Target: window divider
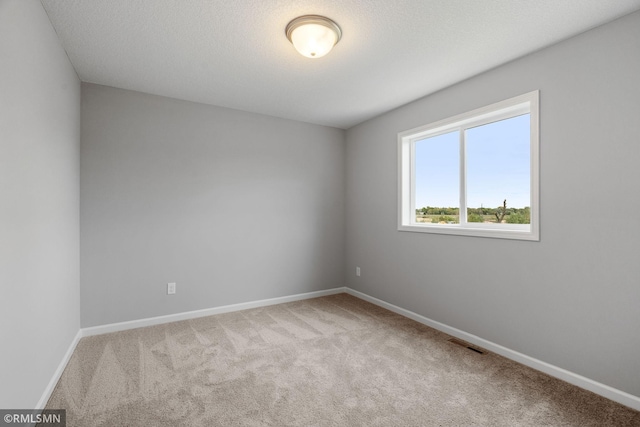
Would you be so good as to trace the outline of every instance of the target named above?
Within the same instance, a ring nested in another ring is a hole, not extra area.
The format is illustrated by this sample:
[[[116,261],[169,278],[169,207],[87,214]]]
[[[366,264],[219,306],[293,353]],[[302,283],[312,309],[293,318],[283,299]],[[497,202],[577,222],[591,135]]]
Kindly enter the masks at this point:
[[[467,186],[466,177],[466,140],[465,135],[466,129],[462,126],[459,130],[460,158],[460,176],[459,187],[460,187],[459,194],[459,222],[462,226],[467,224],[466,205],[467,192],[466,191]]]

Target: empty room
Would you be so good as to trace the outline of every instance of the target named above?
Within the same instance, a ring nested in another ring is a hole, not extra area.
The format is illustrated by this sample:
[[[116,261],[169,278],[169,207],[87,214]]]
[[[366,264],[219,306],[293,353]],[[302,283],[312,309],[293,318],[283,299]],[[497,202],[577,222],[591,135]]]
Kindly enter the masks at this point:
[[[640,0],[496,0],[320,1],[210,0],[0,0],[0,425],[155,426],[640,426]]]

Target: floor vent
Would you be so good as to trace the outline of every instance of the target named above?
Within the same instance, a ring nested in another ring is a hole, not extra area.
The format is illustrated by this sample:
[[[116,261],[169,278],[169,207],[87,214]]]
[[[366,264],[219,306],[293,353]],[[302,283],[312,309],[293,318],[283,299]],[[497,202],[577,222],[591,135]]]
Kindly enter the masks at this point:
[[[484,354],[485,351],[468,343],[461,340],[454,338],[447,340],[452,343],[466,348],[470,350],[480,354]]]

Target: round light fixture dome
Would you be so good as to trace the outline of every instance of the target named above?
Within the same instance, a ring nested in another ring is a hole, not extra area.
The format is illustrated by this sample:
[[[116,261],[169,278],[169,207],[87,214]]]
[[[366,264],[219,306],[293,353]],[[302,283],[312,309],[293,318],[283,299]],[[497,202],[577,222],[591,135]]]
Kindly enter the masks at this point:
[[[306,15],[293,19],[287,26],[285,31],[287,37],[291,42],[299,53],[306,57],[313,58],[318,58],[326,55],[341,38],[342,32],[339,26],[333,21],[325,17],[317,15]]]

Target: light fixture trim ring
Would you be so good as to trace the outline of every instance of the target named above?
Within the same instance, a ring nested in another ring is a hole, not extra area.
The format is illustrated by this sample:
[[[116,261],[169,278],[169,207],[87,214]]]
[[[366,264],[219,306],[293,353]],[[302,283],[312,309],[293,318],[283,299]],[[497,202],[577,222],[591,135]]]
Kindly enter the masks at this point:
[[[324,26],[334,31],[335,31],[337,37],[335,44],[337,44],[340,40],[342,35],[342,31],[338,24],[332,20],[326,17],[318,15],[304,15],[294,19],[287,24],[285,31],[287,37],[289,41],[293,43],[291,35],[295,29],[303,25],[311,24],[315,24]]]

